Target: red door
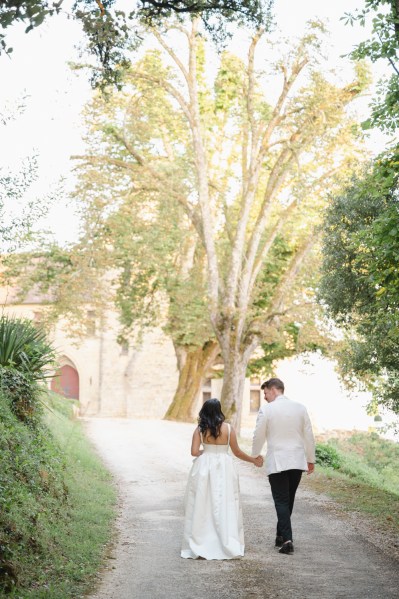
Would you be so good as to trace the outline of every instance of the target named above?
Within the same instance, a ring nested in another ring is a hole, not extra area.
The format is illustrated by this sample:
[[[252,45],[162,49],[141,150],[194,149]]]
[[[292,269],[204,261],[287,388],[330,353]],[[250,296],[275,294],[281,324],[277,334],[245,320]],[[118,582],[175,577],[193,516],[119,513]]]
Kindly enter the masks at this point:
[[[77,370],[71,366],[67,365],[63,365],[56,373],[51,382],[51,390],[63,396],[68,398],[79,399],[79,376]]]

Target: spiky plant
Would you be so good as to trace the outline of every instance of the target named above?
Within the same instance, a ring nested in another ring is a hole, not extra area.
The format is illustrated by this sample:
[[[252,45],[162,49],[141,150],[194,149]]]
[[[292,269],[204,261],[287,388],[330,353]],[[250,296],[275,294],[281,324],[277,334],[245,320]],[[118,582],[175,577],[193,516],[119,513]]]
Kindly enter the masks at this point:
[[[8,316],[3,314],[0,318],[0,386],[13,411],[20,420],[35,426],[39,424],[41,419],[43,386],[39,383],[49,376],[54,367],[56,358],[56,351],[49,342],[44,331],[38,328],[29,320]]]
[[[45,332],[35,326],[30,320],[13,317],[3,314],[0,318],[0,365],[6,368],[13,368],[23,373],[32,379],[36,381],[45,379],[49,375],[49,371],[55,363],[56,357],[56,351],[48,340]]]

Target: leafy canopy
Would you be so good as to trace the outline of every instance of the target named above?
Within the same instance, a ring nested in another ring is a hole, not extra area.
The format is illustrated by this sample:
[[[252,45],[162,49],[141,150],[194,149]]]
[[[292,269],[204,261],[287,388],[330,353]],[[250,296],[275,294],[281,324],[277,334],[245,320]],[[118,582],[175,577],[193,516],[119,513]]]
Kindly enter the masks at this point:
[[[347,339],[340,357],[342,369],[349,379],[353,374],[369,383],[376,400],[399,414],[399,274],[397,266],[399,257],[399,214],[398,179],[399,149],[395,148],[379,157],[365,173],[361,173],[350,182],[343,194],[333,198],[327,212],[325,220],[322,277],[320,295],[331,315],[347,332]]]
[[[372,21],[372,33],[371,38],[361,43],[351,52],[351,57],[356,60],[369,58],[373,63],[381,59],[389,63],[393,70],[391,77],[380,81],[376,97],[371,102],[371,116],[362,124],[365,129],[377,127],[388,132],[393,132],[399,127],[399,4],[397,0],[365,0],[363,9],[359,9],[353,14],[347,13],[343,19],[349,24],[357,22],[364,26],[370,17]]]
[[[252,27],[269,26],[273,0],[140,0],[132,1],[132,8],[128,13],[121,9],[117,0],[74,0],[69,16],[79,21],[85,34],[89,52],[98,62],[92,72],[91,82],[94,87],[103,87],[109,84],[121,85],[123,73],[130,63],[127,52],[138,47],[142,40],[142,34],[138,31],[141,26],[156,26],[170,17],[182,18],[186,15],[200,16],[207,31],[219,42],[224,40],[228,34],[227,26],[230,22]],[[65,10],[64,0],[8,0],[0,4],[0,25],[3,31],[16,22],[22,22],[27,25],[26,32],[38,27],[54,15]],[[8,46],[5,34],[0,33],[0,52],[11,54],[13,48]]]

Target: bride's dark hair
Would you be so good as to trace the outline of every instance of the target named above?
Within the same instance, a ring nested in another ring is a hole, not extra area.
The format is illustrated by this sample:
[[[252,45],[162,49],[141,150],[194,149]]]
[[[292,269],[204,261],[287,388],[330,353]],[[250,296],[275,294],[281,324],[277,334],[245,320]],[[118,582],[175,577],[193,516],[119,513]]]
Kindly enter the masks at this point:
[[[199,413],[198,422],[199,428],[201,433],[204,434],[209,430],[210,435],[216,439],[220,434],[221,426],[225,419],[224,413],[222,413],[220,401],[216,399],[210,399],[205,401]]]

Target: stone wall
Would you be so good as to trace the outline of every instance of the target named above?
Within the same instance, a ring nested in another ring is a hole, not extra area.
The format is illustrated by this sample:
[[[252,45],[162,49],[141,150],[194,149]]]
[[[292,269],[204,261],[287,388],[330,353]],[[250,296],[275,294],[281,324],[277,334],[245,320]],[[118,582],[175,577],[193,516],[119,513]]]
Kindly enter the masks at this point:
[[[162,418],[174,395],[178,379],[178,375],[173,345],[160,329],[149,330],[145,335],[142,342],[136,347],[122,348],[116,341],[119,328],[116,313],[108,312],[100,324],[98,320],[92,335],[79,339],[71,338],[66,322],[60,321],[50,335],[59,356],[59,366],[69,364],[77,370],[79,377],[79,389],[80,415],[85,416],[152,418]],[[34,303],[4,305],[4,313],[39,321],[42,305]]]

